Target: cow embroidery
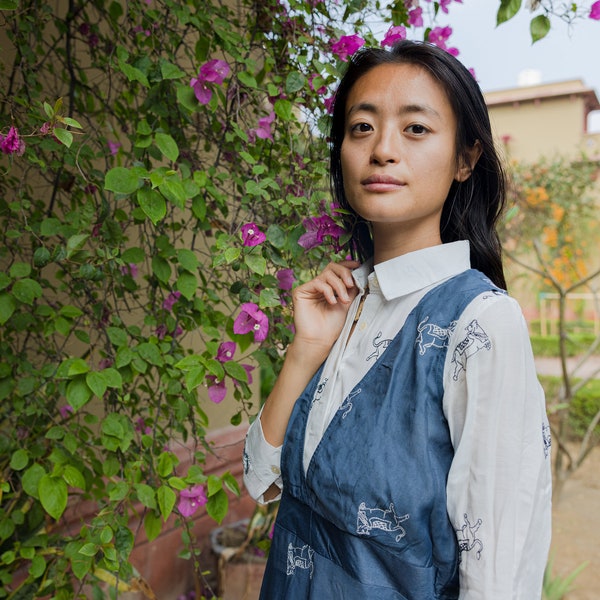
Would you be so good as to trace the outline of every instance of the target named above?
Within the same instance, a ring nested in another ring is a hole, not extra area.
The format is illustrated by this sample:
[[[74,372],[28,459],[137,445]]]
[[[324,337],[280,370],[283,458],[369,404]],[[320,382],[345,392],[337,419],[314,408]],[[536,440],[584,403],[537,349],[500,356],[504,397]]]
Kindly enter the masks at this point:
[[[296,547],[289,543],[287,553],[287,559],[286,574],[289,576],[294,575],[296,568],[307,570],[309,570],[309,575],[312,580],[314,565],[313,560],[314,550],[308,545],[304,545],[301,547]]]
[[[250,463],[249,456],[246,451],[245,447],[244,447],[242,460],[243,466],[243,473],[247,475],[249,471]]]
[[[463,552],[468,552],[474,549],[476,550],[475,555],[478,561],[480,559],[483,548],[483,542],[475,536],[483,521],[479,518],[473,526],[469,521],[466,512],[464,515],[464,522],[460,529],[456,530],[459,548],[459,562],[461,561]]]
[[[364,502],[360,503],[357,515],[357,534],[362,535],[370,535],[372,530],[379,530],[391,533],[396,533],[395,538],[396,542],[400,541],[406,534],[405,529],[400,525],[409,518],[409,514],[398,517],[395,512],[394,504],[390,503],[389,508],[385,509],[375,508],[368,508]]]
[[[382,336],[381,330],[373,340],[372,343],[375,349],[368,357],[367,355],[366,362],[373,358],[377,361],[382,352],[387,348],[392,341],[392,339],[385,339],[378,341]]]
[[[326,384],[328,380],[328,378],[326,378],[318,384],[316,391],[314,395],[311,403],[311,407],[317,402],[321,400],[324,390]]]
[[[424,355],[428,348],[434,347],[439,348],[444,348],[448,346],[450,336],[456,326],[456,321],[452,321],[447,329],[433,323],[427,323],[429,316],[427,316],[418,326],[418,335],[415,343],[419,345],[419,351],[420,355]]]
[[[452,362],[455,366],[454,371],[453,378],[456,382],[461,371],[466,371],[467,360],[482,349],[490,350],[492,345],[487,333],[482,329],[477,320],[474,320],[466,326],[467,336],[455,347],[452,358]]]
[[[550,425],[547,423],[542,423],[542,434],[544,449],[544,455],[547,459],[551,450],[551,443],[552,445]]]
[[[347,396],[339,407],[338,411],[343,411],[342,418],[343,420],[349,413],[353,407],[352,399],[361,393],[361,388],[353,391]]]

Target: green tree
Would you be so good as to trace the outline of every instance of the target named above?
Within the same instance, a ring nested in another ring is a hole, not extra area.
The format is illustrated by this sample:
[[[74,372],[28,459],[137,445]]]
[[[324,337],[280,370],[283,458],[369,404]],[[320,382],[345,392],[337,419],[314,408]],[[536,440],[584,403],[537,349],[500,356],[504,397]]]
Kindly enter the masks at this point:
[[[600,417],[600,399],[595,400],[596,407],[585,424],[583,435],[575,452],[567,442],[573,438],[572,422],[576,411],[574,405],[577,393],[589,388],[594,376],[579,378],[577,372],[597,351],[600,344],[599,335],[580,357],[574,368],[570,369],[567,361],[570,338],[567,303],[572,292],[585,291],[594,298],[596,313],[600,307],[597,286],[600,275],[597,258],[597,224],[600,217],[596,181],[600,167],[598,162],[581,157],[576,160],[561,158],[546,160],[533,164],[513,164],[508,212],[503,237],[505,252],[510,259],[520,266],[525,277],[534,276],[537,289],[555,294],[558,304],[558,354],[560,358],[562,384],[558,389],[555,397],[548,398],[549,408],[553,415],[552,422],[553,443],[557,445],[554,461],[554,496],[558,501],[566,480],[582,463],[600,439],[596,432]]]

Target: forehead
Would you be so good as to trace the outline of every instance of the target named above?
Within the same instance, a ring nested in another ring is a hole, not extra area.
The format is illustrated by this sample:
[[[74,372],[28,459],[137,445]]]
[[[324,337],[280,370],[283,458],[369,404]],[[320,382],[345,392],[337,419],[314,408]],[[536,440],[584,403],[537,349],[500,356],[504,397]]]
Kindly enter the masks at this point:
[[[357,80],[349,92],[346,103],[345,114],[347,115],[352,108],[363,103],[386,108],[400,107],[405,105],[424,106],[430,107],[446,118],[455,116],[453,110],[443,85],[438,81],[423,67],[416,65],[402,64],[382,64],[371,69]]]

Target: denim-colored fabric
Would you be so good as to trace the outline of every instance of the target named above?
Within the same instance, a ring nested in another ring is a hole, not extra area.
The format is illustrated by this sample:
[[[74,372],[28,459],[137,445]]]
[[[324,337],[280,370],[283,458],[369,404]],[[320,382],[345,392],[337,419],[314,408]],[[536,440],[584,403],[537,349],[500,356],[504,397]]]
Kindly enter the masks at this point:
[[[286,432],[281,461],[284,488],[261,594],[261,600],[449,600],[458,598],[458,544],[454,529],[448,518],[446,504],[446,482],[453,455],[449,429],[443,413],[443,371],[449,337],[455,323],[471,300],[485,291],[499,292],[483,274],[471,269],[437,286],[423,297],[381,357],[343,402],[315,451],[305,476],[302,460],[306,422],[322,372],[318,371],[297,401]]]

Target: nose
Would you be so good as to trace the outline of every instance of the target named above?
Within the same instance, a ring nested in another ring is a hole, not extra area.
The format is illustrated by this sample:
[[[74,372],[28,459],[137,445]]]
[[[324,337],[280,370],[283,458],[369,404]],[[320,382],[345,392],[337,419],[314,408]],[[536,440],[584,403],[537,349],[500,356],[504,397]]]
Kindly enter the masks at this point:
[[[394,164],[400,160],[400,145],[397,133],[391,128],[387,128],[379,131],[373,138],[373,145],[370,158],[372,164],[384,165],[385,164]]]

